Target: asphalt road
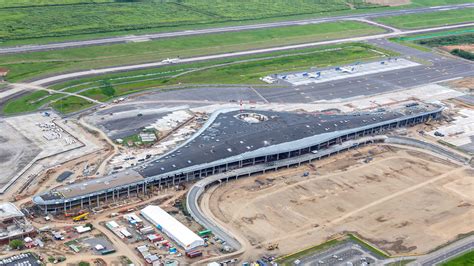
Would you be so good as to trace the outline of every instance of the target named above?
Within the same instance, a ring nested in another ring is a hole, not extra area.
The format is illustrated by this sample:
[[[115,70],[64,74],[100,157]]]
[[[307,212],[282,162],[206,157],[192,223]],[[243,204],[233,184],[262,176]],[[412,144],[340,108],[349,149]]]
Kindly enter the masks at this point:
[[[442,263],[460,255],[466,252],[474,250],[474,236],[470,236],[463,239],[457,241],[447,246],[429,254],[420,257],[415,261],[407,265],[416,265],[429,266],[438,265]]]
[[[474,249],[474,241],[470,243],[466,244],[456,248],[450,250],[428,261],[423,263],[422,265],[425,266],[437,265],[442,262],[449,260],[451,258],[458,256],[458,254],[461,254],[467,251],[472,250]]]
[[[89,40],[55,43],[36,45],[30,45],[11,47],[6,47],[0,48],[0,54],[19,53],[50,50],[97,45],[102,45],[122,43],[137,41],[151,40],[163,38],[197,35],[204,34],[241,31],[246,30],[270,28],[279,27],[320,23],[351,19],[372,18],[387,16],[392,16],[410,14],[418,14],[437,11],[470,8],[474,7],[474,3],[466,3],[468,4],[451,5],[398,10],[352,15],[341,16],[313,19],[287,21],[249,25],[212,28],[206,29],[171,32],[151,34],[122,36],[107,38]]]
[[[309,43],[276,47],[270,48],[249,50],[245,51],[227,53],[201,56],[180,59],[178,63],[188,63],[226,58],[250,55],[297,49],[313,47],[324,45],[337,44],[351,42],[360,42],[387,38],[410,34],[424,33],[429,32],[450,29],[459,28],[469,26],[474,26],[474,23],[466,23],[464,24],[438,27],[414,30],[402,31],[359,37],[348,38],[328,41],[324,41]],[[124,66],[121,66],[87,70],[70,73],[62,74],[41,79],[31,82],[32,85],[41,86],[54,84],[62,81],[75,79],[83,77],[112,73],[159,67],[169,65],[168,63],[160,61],[156,62]]]

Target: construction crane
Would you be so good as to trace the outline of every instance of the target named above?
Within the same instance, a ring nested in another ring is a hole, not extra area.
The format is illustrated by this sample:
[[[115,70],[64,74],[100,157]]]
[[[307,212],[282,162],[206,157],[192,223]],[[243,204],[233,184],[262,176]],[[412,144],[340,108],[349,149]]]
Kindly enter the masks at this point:
[[[84,220],[87,220],[88,219],[88,215],[91,213],[87,212],[82,214],[81,214],[72,218],[73,221],[76,222]]]

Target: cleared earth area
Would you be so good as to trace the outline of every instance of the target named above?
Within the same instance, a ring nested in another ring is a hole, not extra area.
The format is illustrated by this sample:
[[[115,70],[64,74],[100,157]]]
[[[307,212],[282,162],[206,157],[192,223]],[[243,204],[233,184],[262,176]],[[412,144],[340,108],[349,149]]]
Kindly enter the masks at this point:
[[[39,147],[22,135],[17,132],[14,128],[5,122],[0,120],[0,167],[1,171],[0,178],[0,188],[7,184],[14,175],[20,171],[34,159],[41,151]]]
[[[230,182],[218,187],[208,197],[204,196],[201,203],[205,212],[209,212],[233,232],[242,232],[236,236],[247,240],[247,256],[251,257],[261,253],[267,252],[265,248],[272,243],[279,243],[279,248],[276,255],[284,255],[324,241],[342,232],[356,232],[364,238],[390,254],[424,253],[452,239],[456,236],[471,231],[474,214],[473,171],[418,151],[386,146],[372,146],[345,153],[310,165],[269,174]]]

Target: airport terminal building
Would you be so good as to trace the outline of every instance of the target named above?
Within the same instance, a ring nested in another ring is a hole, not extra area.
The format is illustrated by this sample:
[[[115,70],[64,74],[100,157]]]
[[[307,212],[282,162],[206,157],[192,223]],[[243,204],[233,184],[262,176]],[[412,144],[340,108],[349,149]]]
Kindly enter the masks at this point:
[[[412,103],[389,110],[382,108],[372,111],[364,111],[342,114],[336,110],[316,113],[298,113],[250,110],[226,109],[213,113],[203,127],[189,139],[171,152],[133,168],[111,175],[60,187],[35,196],[32,201],[45,212],[60,212],[75,208],[91,208],[139,194],[144,194],[152,187],[160,188],[173,186],[181,183],[204,178],[208,176],[230,172],[237,169],[243,170],[248,168],[250,172],[254,165],[270,165],[277,161],[287,161],[291,158],[297,159],[309,154],[314,154],[347,141],[369,136],[380,135],[397,128],[410,126],[441,118],[442,107],[430,104]]]

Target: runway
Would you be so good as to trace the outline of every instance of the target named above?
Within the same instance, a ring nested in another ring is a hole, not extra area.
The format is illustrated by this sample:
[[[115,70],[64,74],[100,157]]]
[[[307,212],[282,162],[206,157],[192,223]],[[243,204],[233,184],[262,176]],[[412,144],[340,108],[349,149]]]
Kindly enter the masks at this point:
[[[324,45],[328,45],[352,42],[361,42],[394,37],[404,35],[423,33],[451,29],[460,28],[470,26],[474,26],[474,23],[467,23],[465,24],[454,25],[448,26],[436,27],[424,29],[395,32],[359,37],[348,38],[342,39],[309,43],[283,46],[270,48],[249,50],[245,51],[227,53],[201,56],[180,59],[178,64],[189,63],[211,60],[235,57],[273,52],[314,47]],[[33,81],[31,84],[38,86],[52,85],[63,81],[75,79],[83,77],[99,75],[111,73],[153,68],[169,65],[169,63],[160,61],[156,62],[148,63],[124,66],[111,67],[100,69],[85,70],[71,73],[61,74]]]
[[[53,50],[77,47],[114,44],[147,40],[154,40],[162,38],[166,38],[196,35],[229,32],[234,32],[246,30],[260,29],[311,24],[327,22],[333,22],[343,20],[352,20],[391,16],[413,14],[417,14],[440,11],[470,8],[474,7],[474,3],[465,3],[467,4],[450,5],[397,10],[351,15],[311,19],[287,21],[238,26],[233,26],[212,28],[196,30],[190,30],[140,35],[131,35],[97,39],[77,41],[32,45],[27,45],[12,47],[4,47],[0,48],[0,54],[6,54]]]

